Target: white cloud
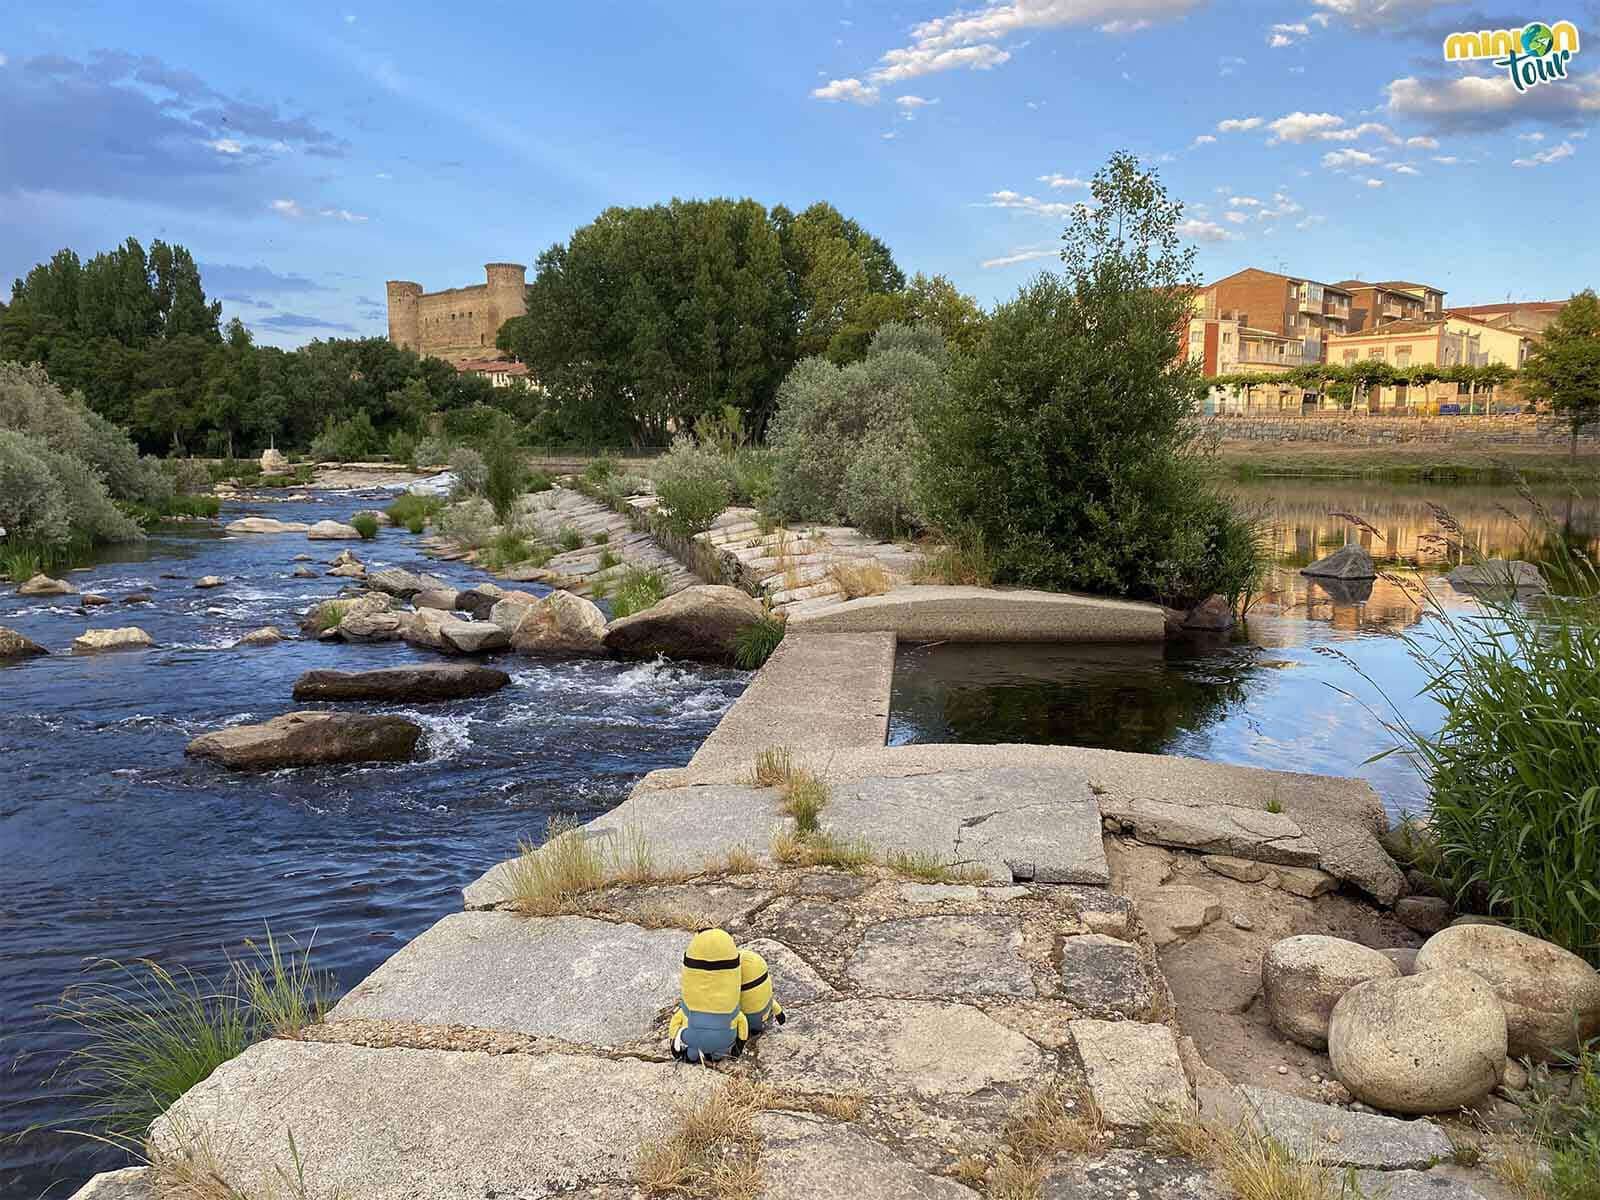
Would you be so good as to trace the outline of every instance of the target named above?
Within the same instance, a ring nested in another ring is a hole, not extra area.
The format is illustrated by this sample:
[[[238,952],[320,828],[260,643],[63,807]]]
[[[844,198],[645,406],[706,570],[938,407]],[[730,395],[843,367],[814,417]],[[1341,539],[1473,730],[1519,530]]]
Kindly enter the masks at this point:
[[[1273,33],[1268,42],[1269,48],[1283,48],[1294,44],[1291,38],[1283,34]]]
[[[1297,40],[1309,36],[1310,31],[1308,25],[1304,22],[1294,22],[1292,23],[1278,23],[1271,26],[1268,43],[1269,47],[1274,49],[1287,47],[1295,44]]]
[[[1353,28],[1364,30],[1387,28],[1412,23],[1438,6],[1455,2],[1455,0],[1312,0],[1317,8],[1324,10],[1310,18],[1325,26],[1330,16],[1337,16]]]
[[[1189,147],[1191,149],[1204,145],[1214,144],[1218,141],[1217,137],[1209,134],[1202,134],[1194,138]]]
[[[318,210],[318,215],[323,218],[334,219],[349,223],[364,223],[368,221],[367,216],[354,213],[348,210],[330,207],[325,207]]]
[[[930,99],[915,95],[908,95],[897,96],[894,102],[898,106],[909,109],[931,105],[939,103],[938,99]]]
[[[206,143],[213,149],[219,153],[229,155],[239,155],[243,153],[243,148],[239,142],[230,138],[220,138]]]
[[[306,214],[299,204],[291,199],[279,199],[271,202],[270,208],[275,212],[290,219],[302,219]]]
[[[1324,153],[1321,162],[1325,168],[1338,171],[1360,166],[1373,166],[1379,164],[1379,160],[1375,155],[1354,148]]]
[[[1256,129],[1264,123],[1264,119],[1258,115],[1245,118],[1237,118],[1225,119],[1219,122],[1216,127],[1217,131],[1221,133],[1240,132]]]
[[[1218,58],[1219,76],[1226,77],[1234,75],[1238,67],[1246,64],[1247,60],[1238,56],[1222,56]]]
[[[1316,138],[1325,132],[1344,126],[1343,118],[1331,113],[1308,113],[1297,111],[1272,121],[1268,126],[1273,135],[1270,141],[1302,142]]]
[[[376,173],[375,178],[381,181],[388,181],[392,179],[392,174],[380,171]]]
[[[1060,256],[1059,246],[1048,246],[1020,248],[1007,255],[982,261],[980,265],[984,269],[1012,265],[1023,262]]]
[[[1376,136],[1391,144],[1400,144],[1402,140],[1383,124],[1374,122],[1364,122],[1356,126],[1345,128],[1325,130],[1315,135],[1319,140],[1338,141],[1353,141],[1365,136]]]
[[[844,101],[864,105],[876,104],[880,98],[878,88],[864,84],[857,78],[831,80],[828,84],[812,89],[811,97],[832,102]]]
[[[1067,216],[1085,206],[1085,202],[1066,202],[1048,201],[1009,190],[1000,190],[989,194],[987,200],[980,204],[984,207],[1004,208],[1026,211],[1045,216],[1056,217]]]
[[[1600,112],[1600,74],[1572,76],[1562,84],[1519,93],[1507,74],[1490,77],[1470,75],[1447,79],[1420,79],[1408,76],[1391,81],[1386,87],[1388,111],[1392,114],[1425,121],[1436,130],[1492,130],[1526,120],[1572,121],[1587,119]]]
[[[1417,168],[1409,164],[1401,163],[1390,163],[1385,165],[1385,169],[1397,174],[1416,176],[1422,174]]]
[[[1284,191],[1274,192],[1274,202],[1279,213],[1291,215],[1303,211],[1303,207]]]
[[[1516,167],[1527,168],[1558,162],[1575,154],[1576,149],[1570,141],[1564,140],[1558,145],[1535,153],[1528,158],[1514,158],[1512,165]]]
[[[6,54],[0,51],[0,68],[5,67],[8,63],[8,58]]]
[[[1536,131],[1517,135],[1519,140],[1533,142],[1543,141],[1546,135],[1542,132]]]
[[[1177,231],[1180,235],[1204,242],[1240,241],[1241,236],[1213,222],[1193,219],[1188,219],[1179,224]]]
[[[292,220],[303,220],[313,215],[313,214],[294,199],[279,199],[271,202],[270,209],[279,215]],[[319,208],[314,215],[325,219],[332,219],[347,223],[364,223],[368,221],[367,216],[354,213],[349,210],[331,207]]]
[[[1228,203],[1235,207],[1252,207],[1256,208],[1263,207],[1263,202],[1255,197],[1247,196],[1231,196]]]
[[[1322,215],[1309,215],[1295,224],[1298,229],[1310,229],[1320,225],[1326,222],[1327,218]]]
[[[1367,178],[1365,181],[1365,186],[1370,189],[1379,189],[1385,186],[1384,181],[1376,178]]]
[[[1308,20],[1322,28],[1326,28],[1330,22],[1331,18],[1330,14],[1326,12],[1317,12],[1309,15]]]
[[[346,14],[344,17],[344,22],[348,25],[354,25],[357,21],[357,16],[354,14]]]
[[[1233,211],[1231,210],[1224,213],[1225,219],[1234,224],[1244,224],[1248,222],[1250,218],[1248,213],[1240,211]]]
[[[898,82],[952,69],[989,70],[1010,60],[1011,53],[993,45],[974,45],[939,50],[916,46],[890,50],[881,58],[884,65],[869,72],[869,80],[878,85]]]
[[[1434,156],[1431,161],[1443,165],[1456,165],[1461,161],[1458,156],[1450,155]]]
[[[1426,136],[1412,136],[1405,139],[1405,146],[1427,149],[1437,149],[1439,146],[1437,139]]]
[[[901,135],[896,131],[888,131],[880,134],[880,138],[883,140],[895,140]]]
[[[1037,181],[1045,184],[1054,189],[1073,189],[1086,188],[1090,187],[1090,181],[1080,178],[1056,173],[1037,177]]]

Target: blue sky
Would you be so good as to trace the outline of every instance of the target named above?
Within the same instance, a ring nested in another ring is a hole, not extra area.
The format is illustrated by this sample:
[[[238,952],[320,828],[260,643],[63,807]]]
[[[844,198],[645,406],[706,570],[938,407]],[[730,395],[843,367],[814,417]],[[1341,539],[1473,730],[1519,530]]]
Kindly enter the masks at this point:
[[[412,278],[429,290],[479,281],[486,260],[527,261],[608,206],[708,195],[752,196],[768,204],[830,201],[884,239],[907,271],[943,272],[988,305],[1051,261],[1067,213],[1107,154],[1124,147],[1155,163],[1185,212],[1207,278],[1252,265],[1320,278],[1413,278],[1445,288],[1454,304],[1562,296],[1600,282],[1600,136],[1600,2],[1575,0],[1538,10],[1420,0],[1305,0],[1295,3],[1207,3],[1202,0],[1021,0],[1000,3],[728,2],[443,5],[64,3],[12,11],[0,27],[0,279],[8,281],[64,244],[89,253],[132,235],[185,243],[203,266],[207,287],[270,344],[384,331],[384,280]],[[1519,27],[1532,20],[1572,20],[1585,38],[1567,80],[1516,93],[1502,69],[1444,63],[1441,39],[1452,30]]]

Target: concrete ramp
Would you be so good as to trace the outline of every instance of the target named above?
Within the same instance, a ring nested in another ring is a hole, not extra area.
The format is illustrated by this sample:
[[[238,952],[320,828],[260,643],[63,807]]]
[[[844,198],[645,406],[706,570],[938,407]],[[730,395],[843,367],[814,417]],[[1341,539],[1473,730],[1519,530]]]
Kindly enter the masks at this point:
[[[1165,639],[1165,616],[1158,606],[1139,602],[1027,590],[1002,590],[964,586],[925,585],[897,588],[881,595],[867,596],[841,603],[828,599],[801,602],[788,608],[790,630],[811,633],[852,633],[889,632],[902,642],[1029,643],[1158,642]]]

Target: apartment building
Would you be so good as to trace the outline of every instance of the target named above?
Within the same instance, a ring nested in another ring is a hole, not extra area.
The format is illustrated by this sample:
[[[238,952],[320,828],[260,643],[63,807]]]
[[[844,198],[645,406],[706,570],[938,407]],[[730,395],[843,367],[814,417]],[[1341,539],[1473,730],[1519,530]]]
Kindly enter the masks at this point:
[[[1398,369],[1413,367],[1486,366],[1496,362],[1515,367],[1526,354],[1527,339],[1474,321],[1451,316],[1430,320],[1394,320],[1371,330],[1335,336],[1329,340],[1329,363],[1349,366],[1363,360],[1378,360]],[[1441,405],[1477,406],[1496,409],[1515,401],[1498,387],[1491,392],[1478,391],[1466,383],[1435,381],[1426,383],[1400,384],[1374,389],[1358,401],[1370,411],[1438,411]]]
[[[1351,295],[1350,315],[1345,331],[1351,333],[1370,330],[1394,320],[1430,320],[1439,318],[1443,313],[1444,291],[1425,285],[1404,281],[1368,282],[1348,278],[1337,285]]]
[[[1204,315],[1239,322],[1250,328],[1300,341],[1302,363],[1325,362],[1326,343],[1329,336],[1345,333],[1350,316],[1352,294],[1340,286],[1248,267],[1223,278],[1202,289],[1200,297]]]
[[[1521,330],[1530,334],[1542,333],[1548,328],[1565,305],[1566,301],[1508,301],[1501,304],[1493,304],[1451,307],[1448,312],[1452,315],[1478,320],[1494,327]]]

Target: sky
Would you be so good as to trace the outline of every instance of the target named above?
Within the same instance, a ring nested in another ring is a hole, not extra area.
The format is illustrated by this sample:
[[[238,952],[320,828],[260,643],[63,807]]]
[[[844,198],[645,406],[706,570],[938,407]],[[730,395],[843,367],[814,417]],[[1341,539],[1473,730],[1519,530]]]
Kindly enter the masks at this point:
[[[429,290],[482,282],[485,261],[527,262],[608,207],[722,195],[799,207],[826,199],[887,242],[904,270],[944,274],[988,306],[1055,261],[1062,229],[1096,169],[1117,149],[1136,152],[1185,206],[1183,229],[1208,280],[1250,265],[1316,279],[1410,279],[1446,289],[1451,304],[1563,297],[1600,280],[1600,0],[1554,0],[1537,10],[1435,0],[1301,0],[1285,3],[1180,0],[1020,0],[973,4],[805,0],[382,5],[356,0],[262,4],[59,2],[12,7],[0,24],[0,280],[9,281],[65,245],[86,256],[133,236],[185,244],[201,265],[206,289],[268,345],[385,332],[384,281],[413,279]],[[1569,19],[1584,39],[1564,78],[1519,92],[1503,67],[1445,62],[1443,37],[1457,30],[1514,28]]]

